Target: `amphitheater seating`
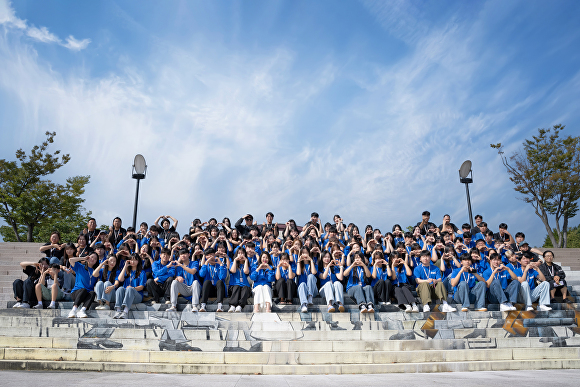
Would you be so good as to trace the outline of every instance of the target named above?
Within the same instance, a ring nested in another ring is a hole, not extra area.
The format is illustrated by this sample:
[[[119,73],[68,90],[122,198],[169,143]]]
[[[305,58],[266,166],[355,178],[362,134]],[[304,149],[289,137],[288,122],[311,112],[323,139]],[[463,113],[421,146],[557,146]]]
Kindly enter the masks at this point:
[[[274,307],[273,313],[253,314],[249,305],[242,313],[215,313],[216,305],[210,303],[208,313],[193,313],[186,304],[180,303],[177,312],[166,312],[167,305],[136,304],[126,320],[112,320],[113,311],[89,310],[87,319],[67,319],[67,315],[73,303],[61,302],[55,310],[12,309],[12,281],[22,275],[17,262],[39,259],[38,244],[18,244],[2,243],[0,247],[0,281],[2,286],[0,316],[0,369],[149,372],[168,373],[265,374],[344,374],[404,372],[428,372],[580,368],[580,304],[552,304],[554,310],[547,312],[499,312],[499,305],[490,305],[487,312],[423,313],[406,314],[393,305],[383,305],[373,314],[361,314],[351,301],[345,313],[328,313],[319,298],[307,313],[299,313],[297,305]],[[564,259],[573,260],[580,250],[555,250],[556,260],[564,265],[573,294],[580,294],[580,272],[571,271]]]

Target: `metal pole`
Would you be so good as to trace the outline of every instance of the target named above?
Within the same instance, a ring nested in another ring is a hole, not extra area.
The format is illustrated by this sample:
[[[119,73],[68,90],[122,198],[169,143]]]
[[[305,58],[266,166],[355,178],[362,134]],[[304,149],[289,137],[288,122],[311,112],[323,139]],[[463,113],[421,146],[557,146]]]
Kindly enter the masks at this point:
[[[472,228],[474,227],[473,222],[472,211],[471,207],[470,196],[469,192],[468,183],[466,183],[465,182],[468,207],[469,218],[471,227]]]
[[[132,225],[135,230],[136,230],[136,226],[137,210],[138,203],[139,187],[140,179],[136,179],[137,181],[136,190],[135,201],[134,210],[133,223]]]

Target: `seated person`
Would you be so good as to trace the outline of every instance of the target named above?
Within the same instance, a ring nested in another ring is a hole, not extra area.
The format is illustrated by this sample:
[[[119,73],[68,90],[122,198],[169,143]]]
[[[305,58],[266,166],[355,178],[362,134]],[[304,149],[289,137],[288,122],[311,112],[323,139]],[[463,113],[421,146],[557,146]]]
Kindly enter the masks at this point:
[[[43,300],[51,302],[47,309],[56,309],[56,301],[61,301],[66,297],[62,289],[62,285],[64,281],[64,273],[60,269],[60,264],[54,263],[44,270],[43,269],[35,288],[36,296],[39,303],[32,308],[39,309],[43,309]]]
[[[276,288],[278,297],[280,297],[280,304],[287,305],[291,305],[292,301],[296,294],[296,284],[294,280],[295,276],[290,261],[289,254],[285,252],[280,255],[279,263],[276,266],[275,276],[276,276],[275,288]]]
[[[500,303],[500,311],[507,311],[516,310],[516,307],[512,304],[517,302],[519,292],[520,284],[516,275],[511,269],[503,264],[498,253],[492,253],[490,256],[490,267],[481,275],[486,279],[487,287],[488,287],[487,296],[490,303]]]
[[[192,311],[197,312],[199,304],[201,289],[201,280],[198,274],[199,265],[199,261],[195,260],[190,260],[189,252],[186,248],[179,251],[179,258],[177,261],[173,261],[172,265],[176,268],[175,277],[171,284],[170,293],[170,300],[171,306],[166,310],[171,311],[177,311],[177,301],[179,294],[186,298],[191,298],[192,306]]]
[[[368,284],[372,275],[370,271],[364,262],[363,255],[361,252],[355,252],[353,262],[344,272],[344,276],[348,277],[347,288],[347,293],[349,297],[354,298],[359,306],[360,313],[374,313],[374,292],[372,287]]]
[[[47,243],[40,247],[40,252],[46,254],[46,256],[49,260],[50,264],[58,263],[62,257],[64,253],[64,248],[66,243],[60,243],[60,233],[57,231],[53,231],[50,237],[50,242]]]
[[[254,307],[254,313],[259,313],[261,309],[265,309],[265,313],[271,313],[272,299],[272,283],[275,278],[275,273],[272,267],[272,263],[270,255],[268,252],[262,252],[258,264],[252,268],[250,277],[253,281]]]
[[[30,308],[30,305],[36,305],[38,301],[36,295],[35,286],[38,282],[42,272],[46,270],[49,266],[49,258],[44,257],[37,262],[21,262],[20,265],[22,267],[23,271],[28,277],[26,280],[16,279],[13,283],[14,298],[18,301],[13,306],[13,308]]]
[[[562,294],[562,298],[565,302],[570,303],[574,302],[572,298],[568,297],[568,293],[567,284],[565,280],[565,273],[559,265],[553,263],[554,255],[552,251],[548,250],[543,253],[544,262],[539,267],[540,272],[543,274],[546,280],[550,285],[550,293],[551,299],[554,299],[556,290],[559,288]]]
[[[414,270],[414,275],[417,286],[417,292],[423,304],[423,312],[429,312],[430,308],[429,303],[433,301],[434,298],[439,299],[443,305],[442,308],[442,312],[453,312],[457,310],[448,305],[447,300],[447,292],[442,281],[440,269],[431,262],[431,255],[427,250],[423,250],[420,257],[421,263]]]
[[[485,299],[487,286],[484,278],[479,275],[476,269],[472,268],[472,258],[470,254],[463,254],[460,258],[462,267],[454,270],[451,275],[450,283],[454,290],[454,300],[458,303],[462,304],[461,312],[467,312],[471,303],[474,303],[476,311],[487,311],[485,304]]]
[[[552,308],[548,306],[550,303],[550,284],[546,281],[544,276],[538,268],[540,263],[531,263],[531,253],[525,252],[520,260],[521,268],[514,271],[514,273],[518,276],[518,280],[521,284],[520,297],[518,298],[525,302],[527,312],[533,310],[532,303],[534,301],[539,300],[539,305],[537,309],[540,311],[550,311]],[[536,278],[540,283],[536,286]]]
[[[152,278],[148,279],[146,283],[146,288],[148,292],[149,296],[153,297],[152,304],[163,302],[170,304],[170,287],[176,275],[174,261],[170,261],[170,256],[171,252],[167,249],[162,249],[159,260],[153,262],[152,267]]]
[[[204,280],[202,288],[200,312],[206,312],[206,307],[207,301],[210,296],[217,296],[217,308],[216,312],[223,312],[223,300],[226,295],[225,281],[227,276],[226,262],[215,257],[215,251],[212,247],[205,249],[205,254],[200,264],[201,267],[199,273],[200,277]]]

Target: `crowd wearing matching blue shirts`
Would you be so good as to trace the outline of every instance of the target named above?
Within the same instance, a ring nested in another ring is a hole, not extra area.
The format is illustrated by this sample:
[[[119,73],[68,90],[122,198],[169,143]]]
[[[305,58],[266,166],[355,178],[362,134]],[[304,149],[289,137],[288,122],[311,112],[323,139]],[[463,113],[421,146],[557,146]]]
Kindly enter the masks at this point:
[[[228,217],[219,222],[214,218],[205,223],[196,218],[182,238],[176,231],[178,221],[170,216],[160,216],[150,228],[143,222],[138,230],[121,228],[121,218],[115,218],[109,230],[96,230],[96,221],[92,218],[76,243],[61,243],[59,234],[55,232],[48,243],[39,249],[47,255],[38,262],[23,262],[21,266],[29,278],[14,281],[15,308],[44,308],[43,301],[50,301],[49,308],[54,308],[56,301],[72,300],[74,305],[68,317],[86,317],[86,310],[96,303],[96,309],[116,308],[114,318],[125,319],[132,304],[143,302],[168,304],[168,310],[177,310],[179,295],[190,302],[193,311],[206,312],[209,298],[215,298],[218,313],[224,311],[224,299],[228,299],[229,313],[241,312],[253,296],[254,312],[270,312],[275,299],[278,305],[292,304],[297,297],[302,312],[307,312],[315,297],[321,296],[329,312],[345,312],[345,296],[353,298],[362,313],[372,313],[378,305],[394,303],[408,313],[419,312],[419,303],[424,313],[436,306],[443,312],[457,311],[448,301],[466,312],[473,304],[475,310],[485,311],[488,304],[499,304],[502,311],[516,310],[514,304],[521,303],[530,311],[537,300],[539,310],[550,310],[550,303],[557,296],[568,302],[565,274],[554,262],[553,252],[530,249],[522,232],[512,236],[506,224],[500,224],[496,233],[490,231],[480,215],[476,216],[476,227],[464,224],[458,229],[446,214],[438,227],[431,222],[429,212],[424,211],[421,221],[407,231],[397,224],[385,233],[367,224],[362,235],[355,224],[345,225],[340,216],[335,215],[332,223],[322,224],[317,213],[312,213],[309,221],[300,228],[292,219],[284,224],[273,223],[274,215],[270,212],[261,226],[249,215],[243,216],[232,226]]]

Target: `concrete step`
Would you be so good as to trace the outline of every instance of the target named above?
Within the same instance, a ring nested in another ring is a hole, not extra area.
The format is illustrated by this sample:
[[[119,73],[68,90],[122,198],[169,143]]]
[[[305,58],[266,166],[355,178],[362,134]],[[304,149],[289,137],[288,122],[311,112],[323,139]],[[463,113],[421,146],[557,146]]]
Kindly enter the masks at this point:
[[[102,362],[52,360],[0,360],[0,369],[5,370],[54,371],[85,371],[108,372],[154,373],[179,374],[220,374],[257,375],[358,374],[409,373],[487,371],[522,370],[561,369],[575,369],[580,368],[580,360],[572,358],[556,358],[545,359],[490,360],[474,361],[463,361],[455,362],[451,361],[422,363],[368,364],[302,365],[279,365],[242,363],[232,364],[178,364],[156,363]]]
[[[137,351],[37,348],[3,348],[3,360],[31,360],[101,362],[176,364],[248,364],[271,365],[315,365],[376,364],[446,362],[467,362],[508,360],[563,359],[580,360],[580,348],[535,348],[533,352],[525,348],[519,348],[464,350],[395,351],[369,351],[331,352],[241,352],[163,351]]]

